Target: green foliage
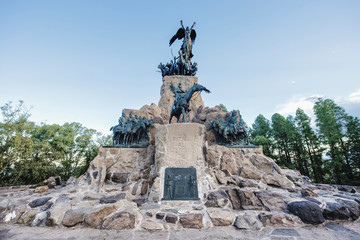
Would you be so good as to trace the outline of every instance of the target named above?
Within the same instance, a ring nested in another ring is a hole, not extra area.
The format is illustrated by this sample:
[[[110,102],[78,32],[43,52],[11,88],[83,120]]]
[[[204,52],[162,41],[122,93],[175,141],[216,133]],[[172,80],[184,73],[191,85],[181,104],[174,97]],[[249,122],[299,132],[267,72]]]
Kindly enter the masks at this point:
[[[344,109],[339,106],[331,99],[319,99],[315,104],[314,111],[317,118],[316,120],[316,124],[319,130],[320,141],[329,147],[327,154],[330,159],[327,170],[332,172],[337,184],[351,183],[355,180],[350,161],[349,150],[350,143],[347,136],[349,132],[347,127],[351,126],[353,124],[347,125],[350,119],[347,113],[346,114]]]
[[[50,176],[59,175],[65,180],[72,176],[79,176],[86,171],[90,163],[98,153],[99,146],[108,145],[111,140],[111,136],[105,136],[92,129],[88,129],[79,123],[66,123],[62,125],[54,124],[53,125],[43,124],[37,125],[29,121],[29,110],[25,108],[22,101],[14,108],[10,102],[1,107],[3,120],[0,124],[0,186],[38,183],[46,179]]]
[[[270,125],[270,121],[260,114],[255,120],[254,124],[252,125],[252,129],[250,129],[250,136],[252,144],[259,146],[262,146],[264,154],[270,157],[274,158],[274,156],[275,156],[273,151],[274,147],[274,143],[271,139],[272,135],[272,130]]]
[[[308,176],[311,176],[315,182],[323,182],[323,171],[322,154],[325,149],[321,147],[318,137],[314,131],[311,126],[311,121],[310,117],[306,115],[302,109],[298,108],[296,112],[295,122],[297,126],[297,130],[302,140],[306,153],[305,158],[308,160],[304,160],[308,166],[309,164],[311,169],[308,169],[309,173]]]
[[[338,106],[332,99],[318,99],[314,106],[315,119],[317,130],[311,126],[311,118],[301,109],[297,109],[295,117],[290,115],[286,118],[275,112],[270,121],[260,114],[255,120],[250,131],[251,140],[253,144],[262,146],[265,155],[273,158],[279,165],[290,168],[295,168],[303,174],[308,176],[316,182],[323,183],[330,183],[354,185],[360,185],[360,120],[356,117],[349,116],[342,107]]]
[[[219,107],[226,111],[227,111],[227,109],[225,105],[221,104],[219,104]]]

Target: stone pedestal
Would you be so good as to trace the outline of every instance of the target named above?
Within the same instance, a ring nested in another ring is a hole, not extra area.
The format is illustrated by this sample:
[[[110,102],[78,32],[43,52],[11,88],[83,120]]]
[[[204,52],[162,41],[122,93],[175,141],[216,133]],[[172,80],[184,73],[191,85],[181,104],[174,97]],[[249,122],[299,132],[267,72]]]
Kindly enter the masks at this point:
[[[196,170],[198,188],[199,198],[201,199],[204,193],[208,190],[206,182],[211,181],[207,178],[211,178],[205,172],[205,157],[203,151],[205,133],[205,129],[204,125],[193,123],[185,123],[180,124],[172,124],[160,126],[156,129],[155,138],[155,163],[158,173],[158,190],[154,189],[158,193],[160,198],[163,197],[164,190],[165,168],[195,168]]]
[[[170,113],[171,106],[173,105],[174,99],[174,95],[172,91],[170,90],[170,86],[171,84],[176,87],[178,86],[179,81],[181,81],[183,90],[186,90],[190,88],[195,84],[193,83],[198,83],[198,78],[195,76],[184,76],[176,75],[174,76],[165,76],[163,79],[163,83],[161,89],[161,93],[160,91],[161,97],[158,106],[162,108],[164,108]],[[204,106],[204,103],[201,97],[201,93],[195,93],[192,98],[190,102],[190,106],[191,112],[196,113],[196,111],[200,106]]]

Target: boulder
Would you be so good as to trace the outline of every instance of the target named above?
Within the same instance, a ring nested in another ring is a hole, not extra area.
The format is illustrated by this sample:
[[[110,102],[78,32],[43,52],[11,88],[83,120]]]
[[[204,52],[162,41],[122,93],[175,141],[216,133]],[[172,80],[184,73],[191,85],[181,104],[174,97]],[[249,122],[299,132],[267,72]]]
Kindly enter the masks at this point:
[[[52,197],[44,197],[36,199],[29,203],[29,206],[32,208],[38,207],[43,205],[49,201]]]
[[[63,198],[58,198],[56,201],[49,210],[49,214],[46,223],[46,225],[50,226],[54,226],[62,224],[61,223],[63,218],[66,211],[71,209],[71,206],[70,199],[65,197]]]
[[[241,208],[241,204],[240,199],[238,195],[237,189],[230,189],[226,191],[227,195],[228,195],[232,205],[232,208],[235,210],[240,210]]]
[[[164,219],[166,213],[162,212],[157,212],[159,213],[156,213],[155,217],[156,215],[156,219]]]
[[[50,177],[46,180],[43,182],[46,183],[49,188],[54,188],[55,186],[62,185],[61,177],[59,176],[55,176]]]
[[[145,195],[146,195],[148,191],[148,187],[149,185],[148,181],[143,181],[141,186],[141,190],[140,195],[144,196]]]
[[[172,223],[174,224],[178,221],[179,217],[177,215],[169,213],[167,213],[165,219],[166,222],[168,223]]]
[[[103,204],[114,203],[120,200],[125,198],[126,194],[127,193],[120,193],[120,194],[109,196],[103,197],[100,199],[100,203]]]
[[[83,202],[84,201],[100,200],[102,197],[102,195],[97,194],[90,192],[87,193],[86,192],[82,198]]]
[[[335,198],[336,202],[328,202],[326,203],[326,207],[324,210],[324,214],[323,214],[326,219],[335,220],[335,219],[346,220],[350,218],[353,220],[355,220],[359,218],[359,205],[356,201],[341,199],[336,199]]]
[[[2,215],[0,215],[0,222],[2,217],[4,222],[17,222],[22,215],[27,211],[27,204],[19,203],[10,203],[8,207],[9,207],[9,211],[4,211]]]
[[[281,212],[268,212],[264,213],[260,213],[258,216],[260,220],[263,224],[265,226],[287,227],[295,227],[303,225],[303,224],[299,217]]]
[[[90,211],[86,213],[85,212],[84,222],[89,226],[93,228],[99,228],[101,225],[105,217],[109,216],[111,213],[115,212],[118,208],[118,206],[116,205],[109,205],[111,206],[106,205],[106,206],[99,207]]]
[[[0,214],[4,212],[8,208],[9,202],[9,200],[7,199],[1,199],[0,202]]]
[[[48,192],[49,191],[49,187],[47,186],[43,186],[35,188],[34,193],[41,193]]]
[[[348,208],[341,204],[336,202],[328,202],[326,203],[326,207],[324,210],[323,216],[327,219],[333,220],[337,219],[344,220],[348,220],[350,217],[350,212]]]
[[[236,221],[235,219],[234,225],[237,229],[246,230],[258,230],[262,228],[263,226],[262,222],[259,219],[255,214],[247,213],[247,212],[243,215],[241,215],[237,216]]]
[[[350,217],[354,220],[358,219],[359,218],[360,210],[360,205],[356,201],[341,199],[335,199],[336,201],[344,206],[348,209],[350,213]]]
[[[77,181],[77,178],[76,178],[72,176],[66,181],[66,186],[70,188],[75,186]]]
[[[282,211],[287,208],[286,207],[285,203],[281,194],[275,192],[264,190],[265,191],[255,192],[255,194],[263,205],[267,211]]]
[[[67,227],[72,227],[83,222],[84,220],[85,211],[82,209],[71,209],[67,211],[66,212],[62,221],[62,224]]]
[[[360,194],[356,194],[346,193],[339,192],[339,193],[334,195],[334,196],[347,199],[356,201],[359,205],[360,203]]]
[[[322,203],[316,199],[309,197],[303,197],[307,200],[313,202],[319,205]]]
[[[288,204],[287,209],[292,213],[300,218],[303,222],[313,224],[319,224],[325,222],[322,211],[319,206],[315,203],[308,201],[295,201],[297,202],[292,202]]]
[[[306,182],[310,183],[311,182],[310,178],[302,175],[301,174],[300,172],[296,170],[286,169],[282,169],[283,174],[290,180],[295,183],[302,184],[306,183]]]
[[[224,151],[221,157],[220,162],[220,169],[225,172],[228,173],[230,173],[230,175],[239,175],[240,171],[239,167],[237,165],[235,160],[234,162],[234,155],[232,152],[228,151]]]
[[[144,229],[150,231],[158,231],[163,229],[162,225],[158,223],[153,220],[149,219],[148,219],[144,221],[143,221],[140,226]]]
[[[225,207],[228,203],[229,200],[228,199],[227,195],[223,190],[219,190],[219,191],[212,192],[207,195],[207,201],[205,202],[205,206],[208,207],[214,207],[221,208]]]
[[[237,185],[241,188],[246,188],[244,187],[251,188],[258,188],[259,186],[259,185],[258,181],[251,179],[239,179]]]
[[[38,212],[35,216],[34,220],[32,221],[31,226],[44,226],[46,225],[46,221],[48,214],[48,212],[46,211],[40,211],[42,212]]]
[[[292,182],[282,175],[276,173],[274,174],[267,174],[263,176],[263,180],[266,184],[271,185],[278,187],[287,188],[293,188],[294,186],[293,182]]]
[[[248,210],[261,210],[263,209],[263,205],[253,192],[248,190],[238,189],[230,189],[228,190],[227,191],[227,195],[228,194],[233,207],[233,209],[237,210],[241,209]]]
[[[131,212],[127,211],[123,211],[111,215],[105,219],[102,225],[102,229],[122,230],[127,229],[131,229],[135,228],[136,216]]]
[[[224,185],[226,185],[228,181],[228,178],[224,172],[220,170],[216,169],[215,168],[214,172],[216,179],[217,180],[219,184]]]
[[[236,189],[239,197],[240,198],[241,208],[245,210],[261,210],[263,209],[263,205],[255,194],[254,192],[240,189]]]
[[[156,123],[163,124],[165,120],[169,120],[168,119],[169,112],[163,108],[162,108],[158,106],[154,103],[151,103],[151,105],[147,105],[147,104],[143,106],[138,110],[130,109],[124,109],[124,113],[125,111],[126,115],[129,115],[130,112],[132,112],[140,117],[145,117],[148,119],[153,119],[154,123]]]
[[[240,176],[246,178],[251,179],[260,180],[262,176],[261,172],[256,168],[252,166],[247,166],[249,167],[241,167],[240,170]]]
[[[315,197],[318,197],[318,193],[317,195],[315,192],[314,193],[312,189],[308,188],[303,188],[305,189],[301,189],[301,193],[303,197],[313,197],[311,198]]]
[[[234,212],[220,209],[208,209],[207,211],[212,222],[215,226],[228,226],[232,224],[234,222],[236,215]]]
[[[184,214],[180,215],[180,222],[184,228],[192,228],[199,229],[204,227],[202,220],[203,218],[203,214],[199,213],[190,213],[188,214]]]
[[[17,223],[24,224],[30,224],[31,222],[34,218],[38,212],[38,210],[36,209],[29,209],[18,219]]]
[[[111,181],[115,183],[126,183],[128,180],[130,173],[126,172],[125,173],[119,172],[113,172],[111,176]]]

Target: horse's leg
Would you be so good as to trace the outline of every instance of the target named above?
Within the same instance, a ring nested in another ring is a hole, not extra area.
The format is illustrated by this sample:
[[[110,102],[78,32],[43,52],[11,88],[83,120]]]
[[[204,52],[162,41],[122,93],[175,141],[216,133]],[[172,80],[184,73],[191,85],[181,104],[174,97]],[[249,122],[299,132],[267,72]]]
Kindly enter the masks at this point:
[[[183,122],[184,123],[186,123],[186,114],[185,116],[186,112],[185,114],[185,110],[186,109],[182,108]]]
[[[124,144],[127,145],[128,145],[128,139],[129,135],[127,132],[124,137]]]
[[[173,114],[171,112],[169,123],[170,125],[173,115]]]

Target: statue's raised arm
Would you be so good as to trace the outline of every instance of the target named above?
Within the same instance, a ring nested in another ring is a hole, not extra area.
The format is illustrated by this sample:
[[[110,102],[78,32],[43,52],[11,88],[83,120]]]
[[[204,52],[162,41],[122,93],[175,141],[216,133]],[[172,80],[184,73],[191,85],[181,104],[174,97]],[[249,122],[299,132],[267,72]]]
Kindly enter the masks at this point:
[[[195,42],[196,36],[196,32],[194,28],[196,24],[195,21],[191,27],[191,28],[187,27],[185,28],[182,21],[181,19],[180,23],[181,27],[177,31],[175,35],[173,35],[169,42],[169,47],[177,40],[183,40],[180,50],[178,51],[179,55],[175,65],[178,67],[173,68],[167,66],[173,66],[173,64],[162,65],[161,63],[158,68],[161,70],[162,76],[173,75],[187,75],[194,76],[197,70],[196,63],[191,63],[191,58],[194,56],[192,52],[192,47]]]

